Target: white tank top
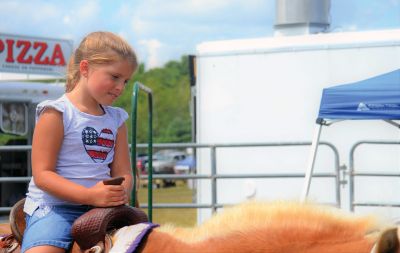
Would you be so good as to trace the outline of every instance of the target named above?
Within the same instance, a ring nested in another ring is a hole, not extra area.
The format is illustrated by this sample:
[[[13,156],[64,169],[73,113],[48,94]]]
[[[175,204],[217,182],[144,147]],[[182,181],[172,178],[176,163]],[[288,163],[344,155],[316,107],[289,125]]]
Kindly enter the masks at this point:
[[[100,116],[91,115],[80,111],[71,103],[65,94],[57,100],[49,100],[41,102],[37,107],[36,112],[36,122],[42,113],[47,108],[53,108],[63,114],[64,136],[63,142],[58,157],[56,167],[56,172],[65,178],[86,187],[90,187],[102,180],[110,178],[110,164],[113,160],[116,137],[118,129],[129,116],[123,109],[109,106],[102,106],[105,113]],[[28,187],[27,199],[24,208],[25,213],[31,214],[38,206],[50,206],[64,204],[74,204],[58,198],[40,189],[35,184],[33,176]]]

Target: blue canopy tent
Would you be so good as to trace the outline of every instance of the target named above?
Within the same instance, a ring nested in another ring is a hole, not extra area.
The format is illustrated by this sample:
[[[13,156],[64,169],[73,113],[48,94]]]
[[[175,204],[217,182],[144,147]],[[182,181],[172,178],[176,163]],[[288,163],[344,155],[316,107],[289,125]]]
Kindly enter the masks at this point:
[[[368,120],[375,119],[384,120],[400,129],[400,125],[392,120],[400,120],[400,69],[388,73],[354,83],[336,86],[324,89],[322,95],[318,117],[316,121],[317,124],[312,143],[310,155],[305,177],[305,182],[301,198],[303,202],[306,199],[309,192],[314,165],[321,132],[323,126],[328,126],[336,122],[344,120]]]

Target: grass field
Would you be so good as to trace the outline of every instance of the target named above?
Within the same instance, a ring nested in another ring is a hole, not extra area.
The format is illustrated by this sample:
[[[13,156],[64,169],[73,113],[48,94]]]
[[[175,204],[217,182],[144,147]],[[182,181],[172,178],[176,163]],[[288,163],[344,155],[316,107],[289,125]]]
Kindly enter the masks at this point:
[[[197,210],[192,208],[188,209],[177,208],[173,209],[157,209],[153,208],[153,222],[158,224],[162,224],[171,223],[177,226],[190,227],[194,226],[196,224]],[[193,190],[189,189],[183,182],[179,181],[178,180],[177,185],[178,186],[165,188],[153,189],[153,204],[158,203],[193,203],[193,198],[194,194]],[[139,203],[143,204],[147,204],[147,193],[148,189],[144,187],[139,189],[138,195]],[[147,213],[147,208],[143,210]]]

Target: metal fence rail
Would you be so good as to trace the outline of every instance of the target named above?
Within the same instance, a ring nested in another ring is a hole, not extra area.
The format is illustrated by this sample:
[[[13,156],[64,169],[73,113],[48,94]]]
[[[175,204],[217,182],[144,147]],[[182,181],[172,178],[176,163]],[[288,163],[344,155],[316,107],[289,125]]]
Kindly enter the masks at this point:
[[[222,207],[217,200],[217,179],[236,178],[243,178],[241,179],[253,178],[305,178],[305,173],[290,173],[284,174],[280,173],[268,174],[217,174],[217,159],[216,150],[219,148],[230,148],[253,147],[283,147],[306,146],[311,146],[312,142],[264,142],[262,143],[232,143],[210,144],[180,143],[182,144],[172,143],[168,144],[155,144],[154,147],[163,148],[210,148],[211,166],[211,174],[209,175],[192,175],[187,178],[199,179],[207,179],[211,180],[211,209],[215,212],[217,208]],[[328,142],[320,142],[320,144],[328,147],[333,152],[334,158],[334,172],[330,173],[317,173],[313,174],[313,177],[330,177],[335,179],[335,186],[336,206],[340,207],[341,200],[340,191],[340,175],[339,154],[337,148],[332,144]],[[171,178],[176,177],[175,175],[154,175],[153,178]],[[165,205],[154,204],[154,208],[164,208]],[[146,148],[144,144],[137,146],[139,147]],[[188,209],[194,206],[192,205],[187,205]],[[198,204],[199,208],[204,205]],[[199,178],[195,177],[199,176]]]
[[[349,198],[350,206],[350,211],[354,211],[355,206],[383,206],[400,207],[400,203],[394,203],[372,202],[359,202],[355,201],[355,187],[354,185],[355,177],[400,177],[400,173],[386,172],[363,172],[355,171],[354,162],[354,156],[356,149],[362,145],[400,145],[399,141],[374,140],[373,140],[364,140],[355,143],[351,148],[349,158],[349,190],[350,194]]]
[[[191,148],[195,149],[200,148],[210,148],[211,168],[211,174],[191,174],[185,175],[159,174],[153,175],[153,179],[180,179],[211,180],[211,203],[207,204],[191,203],[159,203],[153,204],[153,208],[211,208],[215,212],[219,208],[224,206],[217,201],[217,179],[236,179],[259,178],[304,178],[306,173],[265,173],[243,174],[217,174],[217,149],[222,148],[262,147],[283,147],[306,146],[311,146],[311,142],[265,142],[263,143],[233,143],[211,144],[181,143],[163,143],[153,144],[153,147],[158,149],[175,148]],[[313,174],[313,177],[333,178],[335,181],[336,206],[340,207],[341,200],[340,195],[340,190],[339,155],[338,151],[334,145],[328,142],[320,142],[320,145],[326,146],[332,151],[334,158],[334,171],[331,173],[317,173]],[[29,151],[32,147],[28,145],[23,146],[17,145],[19,146],[0,146],[0,151]],[[29,182],[30,177],[0,177],[0,183],[5,182]],[[0,213],[9,212],[12,207],[0,207]],[[137,148],[146,148],[148,144],[138,144]],[[147,204],[141,204],[140,208],[148,208]],[[141,176],[141,179],[147,179],[147,176]]]

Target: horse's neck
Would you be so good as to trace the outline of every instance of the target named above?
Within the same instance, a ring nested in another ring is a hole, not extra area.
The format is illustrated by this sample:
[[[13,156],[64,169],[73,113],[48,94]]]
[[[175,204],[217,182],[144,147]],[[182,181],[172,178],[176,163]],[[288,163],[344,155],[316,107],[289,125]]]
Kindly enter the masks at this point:
[[[278,235],[278,239],[274,234],[263,231],[246,232],[245,234],[237,233],[222,237],[210,238],[200,242],[191,244],[183,242],[166,233],[155,230],[153,230],[149,235],[146,241],[143,243],[139,252],[144,253],[165,253],[169,252],[182,253],[216,253],[229,253],[233,252],[262,253],[290,252],[297,253],[346,253],[350,252],[369,253],[373,245],[374,240],[363,238],[354,238],[347,241],[338,241],[333,238],[325,240],[316,241],[310,240],[295,240],[289,237],[282,239],[282,235]]]

